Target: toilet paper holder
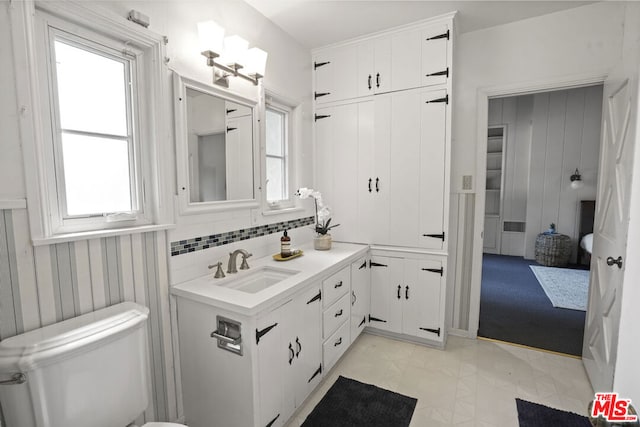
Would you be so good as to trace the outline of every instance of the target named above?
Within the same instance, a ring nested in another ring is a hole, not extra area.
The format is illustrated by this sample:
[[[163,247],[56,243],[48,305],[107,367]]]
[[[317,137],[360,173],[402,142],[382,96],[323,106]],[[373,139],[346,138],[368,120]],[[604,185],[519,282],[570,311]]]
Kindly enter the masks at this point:
[[[219,315],[216,316],[217,329],[211,333],[210,337],[217,339],[217,346],[223,349],[242,356],[242,345],[241,326],[241,322],[236,321]]]

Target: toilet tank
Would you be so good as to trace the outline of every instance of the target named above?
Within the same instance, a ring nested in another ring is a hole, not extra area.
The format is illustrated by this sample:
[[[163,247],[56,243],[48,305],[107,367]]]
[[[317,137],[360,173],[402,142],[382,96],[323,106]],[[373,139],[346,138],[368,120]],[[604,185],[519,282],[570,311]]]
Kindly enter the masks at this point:
[[[26,380],[22,384],[0,385],[0,402],[7,427],[124,427],[139,416],[147,408],[149,391],[149,378],[146,323],[149,309],[134,303],[126,302],[103,309],[0,341],[0,381],[10,379],[16,374],[23,374]]]

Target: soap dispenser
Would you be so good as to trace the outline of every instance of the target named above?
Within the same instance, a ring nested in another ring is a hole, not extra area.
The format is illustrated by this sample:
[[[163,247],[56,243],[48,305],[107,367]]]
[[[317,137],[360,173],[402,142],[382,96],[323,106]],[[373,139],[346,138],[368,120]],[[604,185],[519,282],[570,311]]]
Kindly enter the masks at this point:
[[[291,256],[291,240],[289,236],[288,235],[287,230],[285,230],[283,235],[280,240],[281,242],[281,256],[282,258],[286,258]]]

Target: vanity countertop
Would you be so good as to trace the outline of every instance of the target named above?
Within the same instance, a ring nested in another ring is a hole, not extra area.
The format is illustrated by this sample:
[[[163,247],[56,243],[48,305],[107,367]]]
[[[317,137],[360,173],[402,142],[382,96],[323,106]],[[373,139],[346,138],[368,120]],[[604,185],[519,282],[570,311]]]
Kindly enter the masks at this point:
[[[364,245],[333,242],[331,250],[325,251],[317,251],[310,245],[299,248],[304,251],[304,255],[288,261],[276,261],[270,256],[256,259],[248,258],[250,270],[240,270],[235,274],[227,274],[225,278],[214,279],[214,273],[172,286],[170,291],[172,295],[189,299],[248,316],[256,314],[282,299],[292,295],[306,285],[336,272],[367,253],[369,246]],[[286,270],[295,271],[296,273],[265,289],[255,293],[250,293],[226,287],[231,282],[237,279],[241,279],[262,267],[269,267]],[[241,257],[237,257],[239,266]]]

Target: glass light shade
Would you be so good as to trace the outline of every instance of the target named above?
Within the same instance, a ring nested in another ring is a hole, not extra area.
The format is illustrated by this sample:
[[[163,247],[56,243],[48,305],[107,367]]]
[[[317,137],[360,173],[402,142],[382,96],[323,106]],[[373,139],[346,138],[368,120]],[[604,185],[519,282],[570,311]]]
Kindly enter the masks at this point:
[[[578,179],[571,182],[571,188],[576,190],[581,188],[584,186],[584,182],[580,179]]]
[[[244,58],[242,63],[244,66],[244,72],[250,75],[258,74],[264,77],[265,73],[267,54],[264,50],[254,47],[248,50],[247,50]]]
[[[203,52],[208,50],[219,54],[223,51],[224,43],[224,36],[225,30],[215,22],[210,20],[208,21],[198,23],[198,30],[200,51]]]
[[[224,47],[223,52],[221,56],[221,62],[228,65],[232,64],[241,63],[242,58],[243,59],[248,48],[248,42],[241,37],[236,35],[231,36],[224,37]]]

